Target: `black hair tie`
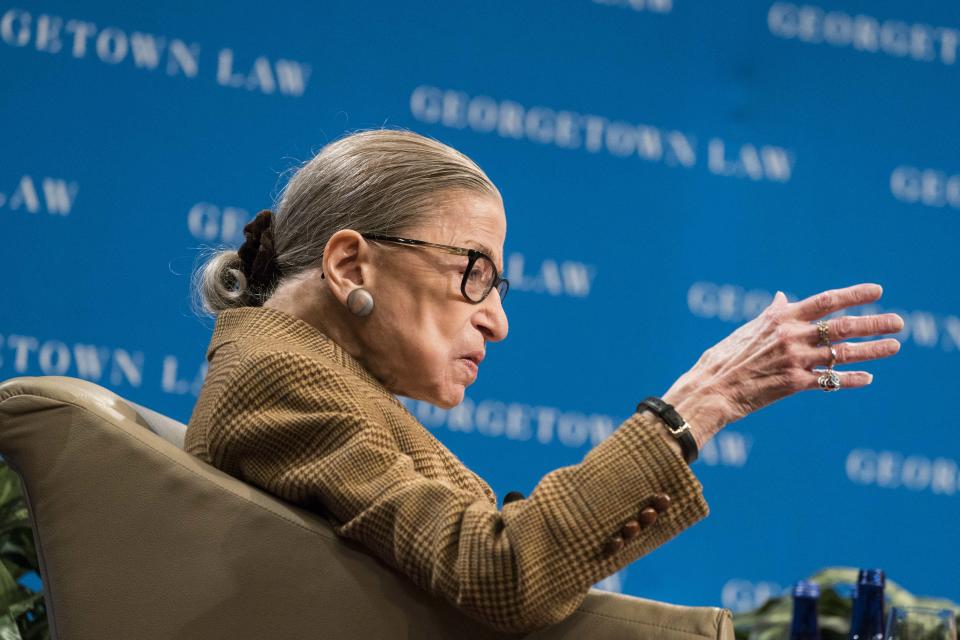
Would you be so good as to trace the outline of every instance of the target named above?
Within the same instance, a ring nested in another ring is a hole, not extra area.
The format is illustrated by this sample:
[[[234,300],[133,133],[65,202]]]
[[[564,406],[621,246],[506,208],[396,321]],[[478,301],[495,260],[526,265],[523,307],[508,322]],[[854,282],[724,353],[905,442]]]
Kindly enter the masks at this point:
[[[238,251],[241,262],[241,269],[247,281],[248,291],[257,296],[262,296],[268,292],[280,277],[281,273],[276,261],[275,241],[271,225],[273,213],[271,210],[261,210],[251,222],[244,226],[245,241]]]

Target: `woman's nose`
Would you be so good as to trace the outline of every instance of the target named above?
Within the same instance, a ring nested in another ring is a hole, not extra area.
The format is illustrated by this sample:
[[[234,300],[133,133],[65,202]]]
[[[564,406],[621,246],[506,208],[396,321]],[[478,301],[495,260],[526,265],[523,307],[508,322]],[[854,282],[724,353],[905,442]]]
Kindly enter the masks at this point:
[[[494,288],[479,306],[480,307],[474,315],[474,325],[486,336],[487,340],[495,342],[502,340],[507,336],[509,326],[507,317],[498,291]]]

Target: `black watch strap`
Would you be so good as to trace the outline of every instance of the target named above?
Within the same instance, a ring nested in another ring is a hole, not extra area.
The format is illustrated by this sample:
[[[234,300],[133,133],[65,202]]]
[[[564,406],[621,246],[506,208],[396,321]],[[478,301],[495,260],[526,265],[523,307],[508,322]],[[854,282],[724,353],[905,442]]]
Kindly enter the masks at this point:
[[[655,396],[649,396],[637,405],[637,412],[649,410],[655,414],[667,425],[669,433],[679,442],[685,461],[689,464],[693,463],[698,457],[698,447],[689,426],[670,404]]]

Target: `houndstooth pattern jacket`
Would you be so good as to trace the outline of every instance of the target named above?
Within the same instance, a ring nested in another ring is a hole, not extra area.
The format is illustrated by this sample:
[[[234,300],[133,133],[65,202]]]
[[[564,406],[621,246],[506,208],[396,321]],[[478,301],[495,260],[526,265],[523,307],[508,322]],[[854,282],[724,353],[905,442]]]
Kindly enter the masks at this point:
[[[494,492],[437,439],[355,359],[324,334],[296,317],[268,308],[244,307],[219,313],[208,351],[209,371],[186,432],[186,450],[211,464],[283,499],[330,516],[337,534],[357,541],[424,589],[500,631],[529,631],[558,622],[575,611],[592,585],[667,541],[708,514],[699,481],[660,435],[664,426],[651,413],[634,414],[576,464],[547,473],[527,498],[507,503],[499,510]]]

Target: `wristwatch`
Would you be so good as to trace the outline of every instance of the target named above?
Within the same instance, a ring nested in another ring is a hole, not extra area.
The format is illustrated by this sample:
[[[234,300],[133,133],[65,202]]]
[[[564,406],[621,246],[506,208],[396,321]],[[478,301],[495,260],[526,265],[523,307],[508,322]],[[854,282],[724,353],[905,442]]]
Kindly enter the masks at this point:
[[[689,426],[670,404],[655,396],[649,396],[637,405],[637,413],[649,410],[659,417],[667,426],[667,431],[679,442],[684,459],[689,464],[693,463],[698,457],[698,447]]]

